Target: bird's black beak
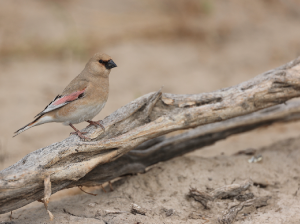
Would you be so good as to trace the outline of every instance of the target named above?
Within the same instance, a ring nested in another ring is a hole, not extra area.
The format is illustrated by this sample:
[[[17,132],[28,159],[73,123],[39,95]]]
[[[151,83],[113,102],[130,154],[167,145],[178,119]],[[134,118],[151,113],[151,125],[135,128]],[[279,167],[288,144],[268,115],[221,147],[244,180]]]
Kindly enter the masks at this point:
[[[111,60],[107,61],[107,63],[105,63],[106,70],[107,69],[111,69],[115,67],[117,67],[117,66],[114,62],[114,61],[110,59]]]

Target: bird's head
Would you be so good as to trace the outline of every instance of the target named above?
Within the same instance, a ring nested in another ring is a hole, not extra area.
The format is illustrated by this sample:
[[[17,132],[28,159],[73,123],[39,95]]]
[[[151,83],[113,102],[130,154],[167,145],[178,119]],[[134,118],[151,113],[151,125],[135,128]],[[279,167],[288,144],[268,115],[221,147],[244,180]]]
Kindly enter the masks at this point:
[[[89,61],[86,65],[86,69],[88,69],[91,74],[99,76],[97,75],[99,75],[103,77],[108,77],[109,74],[111,69],[117,66],[111,58],[110,56],[104,53],[96,53]]]

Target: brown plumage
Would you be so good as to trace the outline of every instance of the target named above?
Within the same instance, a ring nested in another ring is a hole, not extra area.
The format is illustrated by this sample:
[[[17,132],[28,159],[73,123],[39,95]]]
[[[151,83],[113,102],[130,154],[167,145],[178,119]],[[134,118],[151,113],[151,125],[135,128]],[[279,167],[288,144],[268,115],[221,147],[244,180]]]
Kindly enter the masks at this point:
[[[40,113],[36,116],[37,118],[32,122],[15,132],[15,136],[32,127],[49,122],[61,122],[72,127],[76,131],[72,133],[79,135],[78,136],[83,139],[89,139],[72,125],[85,121],[92,125],[99,126],[104,129],[100,121],[96,122],[91,120],[103,109],[108,98],[109,90],[109,76],[111,69],[117,66],[109,56],[103,53],[97,53],[89,60],[84,69],[78,76],[73,79],[60,95],[59,95]]]

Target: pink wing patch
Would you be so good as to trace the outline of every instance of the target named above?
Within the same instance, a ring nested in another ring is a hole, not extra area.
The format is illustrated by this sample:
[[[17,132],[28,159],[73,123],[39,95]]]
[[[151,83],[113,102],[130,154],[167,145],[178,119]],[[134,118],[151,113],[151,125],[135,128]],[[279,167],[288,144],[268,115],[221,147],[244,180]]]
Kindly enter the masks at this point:
[[[57,105],[64,104],[64,103],[73,101],[77,99],[78,99],[79,96],[84,93],[85,89],[84,90],[78,91],[75,92],[69,95],[61,96],[63,97],[59,98],[52,103],[52,105]]]
[[[59,95],[41,112],[37,115],[34,117],[38,117],[44,115],[44,114],[57,109],[64,106],[65,105],[69,103],[78,99],[79,99],[85,95],[83,95],[85,90],[84,88],[83,90],[77,91],[71,94],[63,96]]]

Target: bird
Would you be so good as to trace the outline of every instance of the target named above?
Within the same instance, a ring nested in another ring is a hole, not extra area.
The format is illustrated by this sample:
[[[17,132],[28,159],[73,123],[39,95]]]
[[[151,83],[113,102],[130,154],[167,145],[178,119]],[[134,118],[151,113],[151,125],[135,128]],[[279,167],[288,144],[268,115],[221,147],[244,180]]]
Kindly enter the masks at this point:
[[[59,122],[72,127],[76,131],[70,133],[76,135],[83,140],[88,140],[89,138],[85,136],[86,132],[82,132],[75,128],[74,125],[85,121],[89,123],[88,127],[91,126],[101,127],[105,131],[102,121],[91,121],[104,107],[108,99],[109,91],[109,76],[111,69],[117,67],[117,66],[110,56],[104,53],[96,53],[87,63],[81,73],[70,82],[61,93],[55,97],[53,101],[48,104],[43,111],[36,115],[34,120],[18,130],[14,133],[14,137],[27,130],[32,127],[51,122]]]

